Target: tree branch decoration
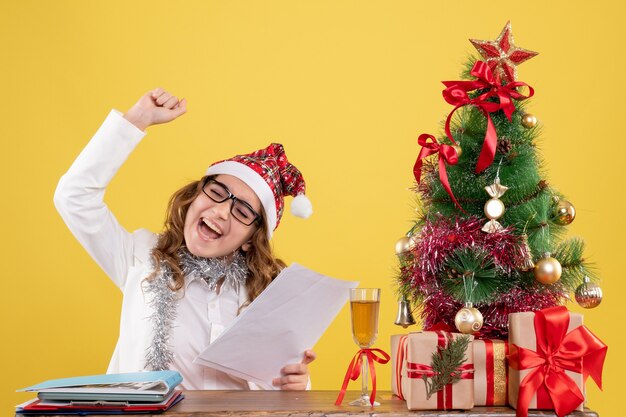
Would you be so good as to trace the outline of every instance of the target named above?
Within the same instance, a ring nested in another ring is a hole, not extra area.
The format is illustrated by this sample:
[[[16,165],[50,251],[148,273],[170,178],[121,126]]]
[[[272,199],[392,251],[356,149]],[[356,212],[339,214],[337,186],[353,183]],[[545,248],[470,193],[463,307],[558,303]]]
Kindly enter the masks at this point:
[[[469,336],[459,336],[448,341],[446,347],[438,346],[432,356],[431,365],[433,372],[432,376],[422,375],[426,388],[427,400],[435,393],[443,389],[446,385],[457,383],[461,378],[461,372],[460,368],[466,360],[465,354],[470,340]]]

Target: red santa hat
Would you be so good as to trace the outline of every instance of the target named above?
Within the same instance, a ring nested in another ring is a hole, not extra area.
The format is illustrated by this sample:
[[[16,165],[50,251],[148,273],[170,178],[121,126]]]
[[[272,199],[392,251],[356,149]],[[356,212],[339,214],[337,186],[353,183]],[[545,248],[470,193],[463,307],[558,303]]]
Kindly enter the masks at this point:
[[[300,171],[292,164],[288,160],[282,144],[272,143],[267,147],[249,154],[241,155],[212,164],[207,171],[207,175],[227,174],[238,178],[252,188],[259,198],[266,215],[269,238],[280,222],[284,208],[284,197],[289,195],[295,197],[291,204],[291,213],[297,217],[308,218],[312,213],[312,204],[305,195],[305,182]]]

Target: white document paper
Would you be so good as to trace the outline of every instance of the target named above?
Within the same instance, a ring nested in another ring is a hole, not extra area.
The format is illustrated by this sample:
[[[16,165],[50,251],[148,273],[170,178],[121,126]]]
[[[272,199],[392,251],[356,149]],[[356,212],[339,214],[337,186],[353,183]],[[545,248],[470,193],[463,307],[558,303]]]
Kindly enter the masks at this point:
[[[349,289],[357,287],[359,282],[345,281],[330,278],[296,264],[283,270],[249,307],[244,310],[221,335],[206,348],[193,362],[198,363],[255,383],[266,389],[278,389],[272,386],[272,380],[280,375],[280,369],[287,364],[300,363],[303,358],[303,352],[314,346],[349,298]]]

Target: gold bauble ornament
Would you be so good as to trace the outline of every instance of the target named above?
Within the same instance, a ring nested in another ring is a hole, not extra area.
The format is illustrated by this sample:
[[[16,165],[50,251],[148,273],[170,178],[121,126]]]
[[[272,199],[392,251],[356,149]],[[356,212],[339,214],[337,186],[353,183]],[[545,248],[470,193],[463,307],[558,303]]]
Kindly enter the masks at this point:
[[[465,304],[467,305],[458,311],[455,317],[455,325],[458,331],[464,334],[472,334],[478,331],[482,328],[483,322],[483,317],[481,312],[470,304]]]
[[[395,252],[402,266],[406,266],[412,262],[414,254],[412,252],[415,248],[418,242],[418,235],[413,235],[411,236],[404,236],[399,239],[398,240],[395,245]]]
[[[532,128],[536,126],[538,121],[537,120],[536,116],[527,113],[522,116],[521,123],[524,127],[528,129]]]
[[[576,214],[575,208],[573,204],[566,200],[559,200],[554,208],[553,221],[558,224],[563,226],[571,224],[575,218]]]
[[[602,301],[603,297],[602,289],[597,283],[591,282],[589,278],[585,275],[584,283],[577,287],[575,291],[575,298],[577,303],[582,307],[588,309],[597,307]]]
[[[549,253],[546,253],[536,264],[534,270],[535,279],[539,282],[543,284],[548,285],[552,284],[556,282],[560,279],[562,271],[562,267],[558,260],[551,257]]]
[[[410,237],[406,236],[404,236],[397,240],[395,244],[395,251],[396,255],[401,255],[405,254],[411,250],[411,241]]]
[[[457,153],[457,157],[460,158],[462,154],[462,147],[461,149],[460,145],[456,144],[457,145],[452,145],[452,148],[455,149],[456,153]]]

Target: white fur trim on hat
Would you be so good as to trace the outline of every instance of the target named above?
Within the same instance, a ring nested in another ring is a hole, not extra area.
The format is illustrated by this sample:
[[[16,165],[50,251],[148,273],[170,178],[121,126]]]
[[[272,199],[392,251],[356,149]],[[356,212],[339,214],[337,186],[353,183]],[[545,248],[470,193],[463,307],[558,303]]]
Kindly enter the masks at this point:
[[[309,218],[313,214],[312,204],[310,200],[303,194],[298,194],[291,203],[290,207],[291,213],[295,216],[305,219]]]
[[[274,194],[264,178],[251,168],[244,164],[233,161],[224,161],[211,166],[207,171],[205,175],[221,175],[219,174],[231,175],[241,180],[249,186],[256,194],[260,200],[267,219],[268,236],[270,239],[277,224],[277,212]]]

